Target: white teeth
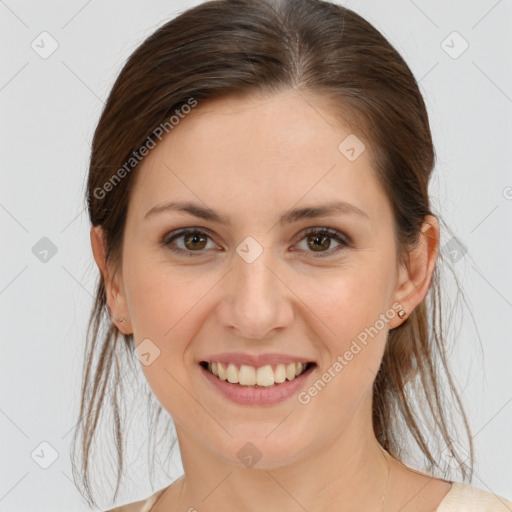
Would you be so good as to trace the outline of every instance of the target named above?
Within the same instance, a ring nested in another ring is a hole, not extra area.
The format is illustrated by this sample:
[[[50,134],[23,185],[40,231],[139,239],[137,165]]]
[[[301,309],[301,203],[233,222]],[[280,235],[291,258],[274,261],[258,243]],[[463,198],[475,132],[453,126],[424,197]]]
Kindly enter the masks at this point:
[[[238,366],[232,363],[210,362],[207,369],[214,375],[233,384],[239,384],[245,386],[256,386],[268,387],[294,379],[306,370],[307,364],[302,362],[285,364],[269,365],[256,368],[251,366],[245,365]]]
[[[250,366],[241,365],[238,377],[238,382],[242,385],[256,385],[257,381],[257,377],[255,368]],[[258,382],[259,386],[261,384]]]
[[[286,376],[288,380],[293,380],[294,377],[295,379],[296,373],[296,365],[293,363],[291,363],[286,366]]]
[[[257,385],[262,386],[272,386],[274,383],[274,373],[272,368],[270,365],[266,365],[258,368],[256,372],[256,377]]]
[[[226,375],[228,382],[233,383],[237,383],[238,381],[238,370],[236,366],[234,364],[230,363],[227,368],[226,373]]]
[[[222,380],[226,380],[226,371],[221,363],[218,363],[217,367],[218,369],[218,377]]]
[[[285,365],[283,364],[277,364],[276,367],[274,374],[274,382],[277,383],[281,383],[285,381],[286,379],[286,372]]]

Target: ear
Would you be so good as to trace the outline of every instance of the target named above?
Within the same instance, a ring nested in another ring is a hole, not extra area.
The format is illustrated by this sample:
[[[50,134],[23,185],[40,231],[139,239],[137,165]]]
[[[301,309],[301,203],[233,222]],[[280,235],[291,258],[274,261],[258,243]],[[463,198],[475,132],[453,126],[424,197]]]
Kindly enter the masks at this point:
[[[120,271],[114,275],[110,268],[106,259],[106,253],[104,239],[104,233],[101,226],[92,226],[90,233],[90,237],[93,254],[96,263],[103,277],[105,287],[108,309],[114,323],[123,334],[131,334],[131,326],[122,283],[122,275]],[[124,316],[124,322],[117,321]]]
[[[439,250],[440,234],[439,223],[436,217],[432,215],[427,215],[423,222],[417,246],[406,256],[405,264],[400,267],[398,281],[394,299],[402,305],[401,309],[405,310],[407,315],[402,320],[398,315],[390,321],[390,329],[398,327],[426,297],[435,267]]]

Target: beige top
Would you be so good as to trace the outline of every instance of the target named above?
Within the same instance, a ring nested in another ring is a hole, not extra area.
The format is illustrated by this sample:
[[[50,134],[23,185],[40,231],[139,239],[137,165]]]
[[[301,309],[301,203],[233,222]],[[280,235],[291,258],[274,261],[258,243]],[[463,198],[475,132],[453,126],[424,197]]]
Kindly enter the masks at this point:
[[[504,498],[465,483],[458,482],[454,482],[449,491],[444,498],[435,512],[512,512],[512,502]],[[158,491],[146,499],[105,511],[106,512],[150,512],[159,497],[168,488],[166,487]]]

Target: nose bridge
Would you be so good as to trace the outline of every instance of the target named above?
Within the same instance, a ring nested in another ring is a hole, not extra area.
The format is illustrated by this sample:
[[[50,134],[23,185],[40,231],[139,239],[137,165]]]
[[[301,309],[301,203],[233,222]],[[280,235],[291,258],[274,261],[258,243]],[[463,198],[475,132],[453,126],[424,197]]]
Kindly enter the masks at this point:
[[[268,269],[272,267],[272,259],[271,251],[267,249],[255,258],[254,261],[248,261],[239,255],[235,265],[236,282],[237,295],[242,299],[250,298],[257,299],[265,298],[267,300],[272,299],[271,291],[276,288],[275,277],[273,273]]]
[[[222,322],[231,328],[236,328],[239,336],[250,338],[261,338],[274,329],[284,327],[292,320],[292,307],[287,297],[286,289],[276,276],[274,268],[278,266],[275,261],[274,252],[269,248],[264,249],[262,245],[252,237],[247,237],[236,249],[237,253],[234,257],[234,267],[231,273],[232,284],[230,288],[229,298],[223,306],[223,313]]]
[[[259,313],[262,319],[272,311],[276,296],[279,292],[278,286],[274,274],[268,269],[272,267],[272,252],[270,249],[260,250],[249,242],[246,246],[242,244],[237,248],[238,260],[235,258],[236,273],[235,296],[238,311],[245,317],[255,316]],[[246,253],[241,252],[249,246],[249,251]]]

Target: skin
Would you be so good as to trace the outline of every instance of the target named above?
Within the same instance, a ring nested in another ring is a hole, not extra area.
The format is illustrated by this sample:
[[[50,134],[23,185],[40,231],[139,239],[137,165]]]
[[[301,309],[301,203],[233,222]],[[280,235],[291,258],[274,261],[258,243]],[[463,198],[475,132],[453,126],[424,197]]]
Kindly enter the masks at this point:
[[[371,415],[372,384],[380,364],[389,330],[406,321],[395,314],[358,354],[307,404],[300,404],[295,396],[273,406],[248,406],[233,404],[217,392],[201,373],[198,362],[213,353],[240,351],[253,354],[279,351],[318,363],[303,389],[312,385],[349,347],[358,334],[371,325],[397,301],[409,315],[426,297],[439,247],[439,225],[435,217],[426,217],[418,247],[409,254],[409,266],[398,266],[391,206],[373,171],[368,149],[351,162],[337,148],[352,131],[333,118],[322,99],[290,90],[250,99],[228,98],[201,103],[143,160],[128,208],[122,266],[116,271],[106,262],[100,227],[91,228],[91,242],[96,263],[105,277],[109,308],[114,319],[124,316],[126,321],[116,324],[122,332],[133,333],[136,346],[148,337],[161,353],[150,365],[140,365],[154,394],[175,421],[185,475],[170,486],[155,505],[154,512],[196,510],[297,511],[381,510],[381,498],[390,472],[384,510],[433,511],[451,487],[449,483],[409,469],[382,452],[373,433]],[[281,225],[277,221],[280,214],[289,208],[321,205],[339,199],[360,207],[369,217],[338,214]],[[166,212],[144,219],[146,211],[170,200],[189,200],[211,208],[231,218],[231,227],[177,212]],[[315,251],[302,233],[309,227],[328,227],[352,238],[353,246],[342,247],[330,237],[331,245]],[[209,237],[201,245],[183,236],[174,240],[176,246],[196,256],[177,255],[159,242],[168,234],[182,228],[201,228]],[[237,254],[236,247],[250,235],[264,248],[262,254],[250,264]],[[263,455],[254,467],[245,467],[236,455],[249,440]]]

